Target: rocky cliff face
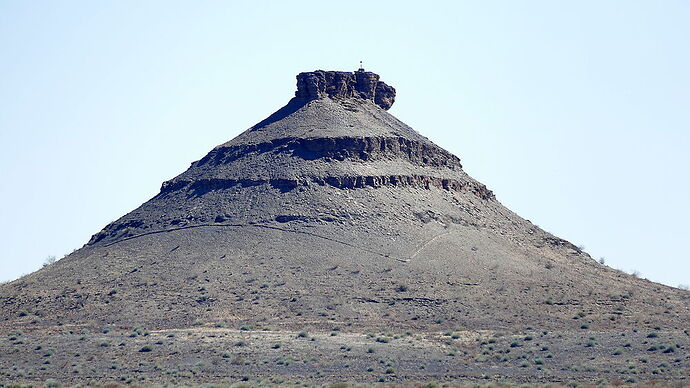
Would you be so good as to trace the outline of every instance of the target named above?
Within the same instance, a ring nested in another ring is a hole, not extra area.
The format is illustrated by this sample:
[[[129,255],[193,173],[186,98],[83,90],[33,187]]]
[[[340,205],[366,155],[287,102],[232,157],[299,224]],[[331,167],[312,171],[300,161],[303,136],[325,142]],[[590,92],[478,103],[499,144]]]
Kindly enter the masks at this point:
[[[341,99],[346,98],[360,98],[372,101],[381,108],[388,110],[393,104],[395,100],[395,89],[379,80],[379,75],[374,73],[361,70],[355,72],[329,71],[317,70],[312,72],[304,72],[297,75],[297,90],[295,94],[297,98],[307,100],[325,98]]]

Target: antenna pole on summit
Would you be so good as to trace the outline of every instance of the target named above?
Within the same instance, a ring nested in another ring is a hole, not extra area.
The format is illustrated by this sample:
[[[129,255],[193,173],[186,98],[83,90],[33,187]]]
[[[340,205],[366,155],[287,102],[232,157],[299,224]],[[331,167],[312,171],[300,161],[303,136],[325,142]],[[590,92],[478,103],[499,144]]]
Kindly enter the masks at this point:
[[[365,71],[363,67],[363,64],[361,60],[360,61],[360,66],[358,70],[359,71]]]

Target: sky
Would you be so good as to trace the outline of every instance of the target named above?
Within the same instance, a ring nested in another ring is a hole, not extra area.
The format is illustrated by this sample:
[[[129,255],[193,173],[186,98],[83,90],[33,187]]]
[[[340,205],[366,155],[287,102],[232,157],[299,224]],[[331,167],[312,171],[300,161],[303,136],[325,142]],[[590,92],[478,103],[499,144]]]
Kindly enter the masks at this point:
[[[690,234],[690,38],[690,1],[583,0],[573,1],[295,1],[31,1],[7,0],[0,2],[0,244],[0,281],[8,281],[39,269],[49,256],[60,258],[85,244],[97,231],[156,195],[162,182],[180,174],[217,144],[227,141],[284,105],[294,93],[296,73],[318,69],[355,71],[360,61],[398,91],[391,113],[461,159],[466,172],[487,185],[504,205],[546,230],[579,245],[598,260],[603,257],[608,266],[673,286],[690,284],[690,260],[685,242]]]

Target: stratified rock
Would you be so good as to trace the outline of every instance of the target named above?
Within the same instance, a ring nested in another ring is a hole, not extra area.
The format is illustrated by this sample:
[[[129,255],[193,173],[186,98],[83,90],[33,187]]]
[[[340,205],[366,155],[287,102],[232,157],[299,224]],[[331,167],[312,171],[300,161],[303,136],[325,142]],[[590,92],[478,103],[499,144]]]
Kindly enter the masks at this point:
[[[355,72],[329,71],[318,70],[311,72],[304,72],[297,75],[297,89],[295,96],[300,99],[309,100],[327,98],[337,99],[354,98],[360,98],[372,101],[382,108],[388,110],[394,102],[395,98],[395,88],[392,87],[379,80],[379,75],[374,73],[361,70]]]

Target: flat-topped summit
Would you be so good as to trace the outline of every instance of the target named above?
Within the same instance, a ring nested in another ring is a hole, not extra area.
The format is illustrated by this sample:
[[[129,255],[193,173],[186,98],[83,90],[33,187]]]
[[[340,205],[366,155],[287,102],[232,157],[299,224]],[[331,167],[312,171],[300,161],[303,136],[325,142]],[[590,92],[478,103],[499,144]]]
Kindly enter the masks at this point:
[[[379,80],[379,75],[375,73],[360,69],[354,72],[316,70],[312,72],[302,72],[297,75],[297,90],[295,94],[297,98],[307,100],[325,98],[327,97],[336,99],[345,98],[360,98],[370,100],[383,109],[387,110],[394,104],[396,89]]]

